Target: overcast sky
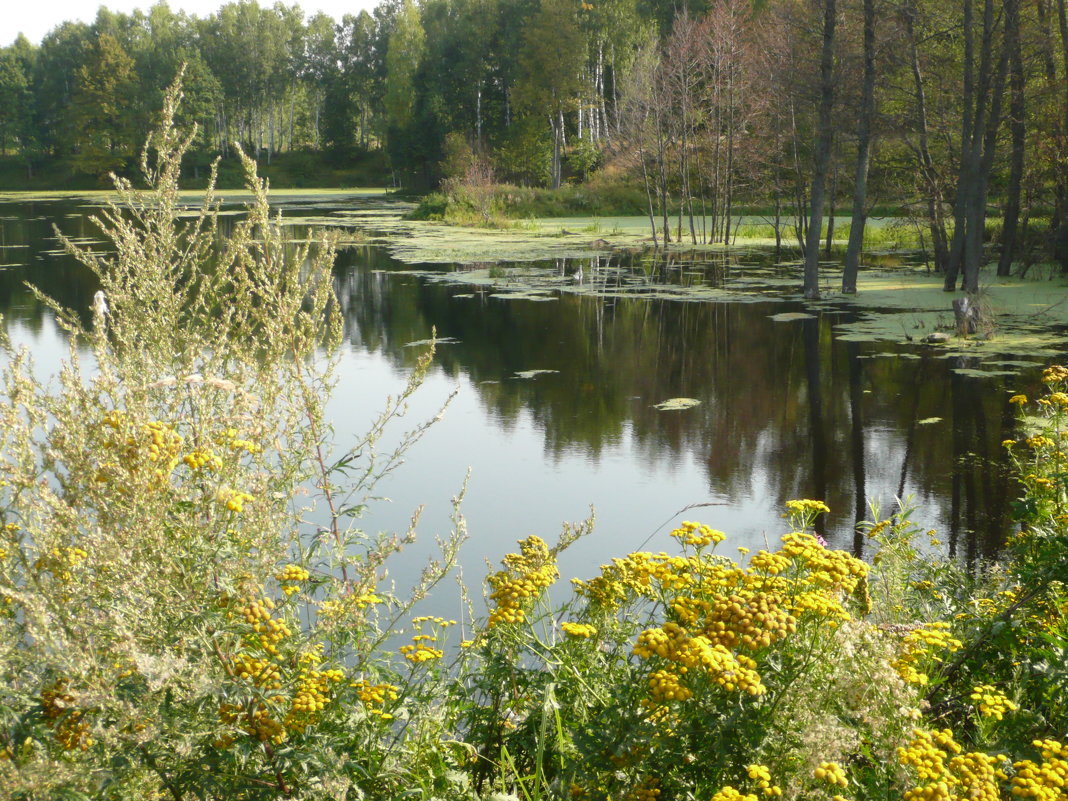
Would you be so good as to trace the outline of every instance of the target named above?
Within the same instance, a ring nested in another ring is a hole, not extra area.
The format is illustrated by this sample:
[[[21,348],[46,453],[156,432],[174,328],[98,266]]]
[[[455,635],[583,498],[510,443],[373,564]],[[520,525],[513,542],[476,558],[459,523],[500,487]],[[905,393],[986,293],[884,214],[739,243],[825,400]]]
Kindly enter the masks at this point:
[[[3,0],[0,15],[0,46],[6,46],[12,43],[20,32],[37,45],[46,33],[63,22],[78,20],[89,23],[95,19],[98,8],[103,5],[114,11],[130,12],[137,8],[146,9],[155,4],[153,0],[112,0],[102,3],[79,0]],[[377,5],[376,0],[297,0],[297,4],[303,8],[306,18],[321,11],[339,19],[346,13],[356,14],[363,9],[370,9]],[[183,10],[198,17],[208,16],[224,4],[226,0],[171,0],[167,3],[174,11]],[[273,0],[260,0],[260,5],[273,5]],[[295,0],[286,0],[286,5],[291,5]]]

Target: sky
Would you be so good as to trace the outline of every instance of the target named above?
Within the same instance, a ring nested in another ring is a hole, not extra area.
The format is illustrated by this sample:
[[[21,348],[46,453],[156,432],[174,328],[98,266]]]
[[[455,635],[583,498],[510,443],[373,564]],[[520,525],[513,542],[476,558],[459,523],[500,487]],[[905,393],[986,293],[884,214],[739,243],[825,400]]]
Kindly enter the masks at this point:
[[[128,13],[137,8],[145,10],[154,4],[154,0],[109,0],[103,3],[80,0],[4,0],[0,14],[0,46],[10,45],[21,31],[33,43],[39,43],[45,34],[65,21],[79,20],[90,24],[95,18],[99,5],[106,5],[110,10]],[[346,13],[354,14],[364,9],[370,10],[377,4],[377,0],[296,0],[296,4],[303,8],[306,18],[320,11],[339,19]],[[207,17],[224,4],[225,0],[169,0],[168,5],[175,11],[183,10],[198,17]],[[272,5],[274,0],[260,0],[260,5]],[[295,0],[286,0],[286,5],[291,5]]]

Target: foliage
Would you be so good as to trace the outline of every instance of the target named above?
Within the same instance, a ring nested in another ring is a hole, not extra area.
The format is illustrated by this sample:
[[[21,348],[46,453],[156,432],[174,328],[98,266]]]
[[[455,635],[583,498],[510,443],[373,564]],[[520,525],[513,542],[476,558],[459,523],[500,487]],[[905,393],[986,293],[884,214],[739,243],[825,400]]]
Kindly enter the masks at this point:
[[[71,131],[80,131],[80,150],[73,159],[81,171],[103,178],[123,165],[125,155],[131,152],[131,132],[138,129],[132,111],[132,102],[134,83],[134,62],[114,36],[103,32],[96,41],[87,47],[88,53],[77,74],[77,83],[67,125]]]
[[[487,578],[487,614],[468,613],[461,623],[411,611],[453,564],[464,522],[416,587],[399,597],[386,589],[385,563],[407,536],[371,538],[358,528],[377,479],[391,472],[427,426],[402,436],[400,450],[380,453],[375,445],[429,369],[429,353],[354,450],[332,457],[323,403],[330,390],[340,322],[329,273],[335,247],[328,236],[294,250],[285,243],[251,159],[244,159],[254,200],[228,239],[218,241],[212,188],[198,215],[180,224],[177,187],[181,156],[191,145],[170,127],[177,95],[174,89],[141,161],[150,193],[116,182],[120,197],[99,219],[115,255],[98,257],[65,243],[102,282],[91,317],[51,304],[71,336],[70,358],[54,388],[36,379],[26,352],[8,352],[0,430],[0,793],[9,798],[450,798],[547,798],[870,799],[1061,798],[1068,773],[1066,686],[1068,482],[1062,443],[1068,412],[1068,368],[1054,367],[1019,440],[1007,440],[1021,472],[1021,528],[998,563],[972,569],[931,555],[934,534],[915,527],[906,506],[865,526],[879,550],[871,565],[823,543],[813,528],[827,508],[820,500],[790,500],[779,545],[730,557],[719,551],[727,535],[696,521],[678,525],[671,551],[628,553],[574,584],[569,598],[557,591],[559,553],[593,525],[567,526],[555,547],[531,535]]]
[[[427,0],[419,4],[394,0],[337,21],[319,13],[306,19],[297,7],[232,1],[202,19],[160,6],[127,14],[102,10],[91,24],[64,22],[36,45],[22,39],[0,50],[0,154],[16,158],[19,169],[3,176],[10,189],[91,186],[109,172],[136,173],[135,136],[158,112],[162,89],[186,63],[187,113],[201,128],[195,172],[215,154],[236,158],[234,141],[268,165],[280,154],[323,153],[333,162],[375,152],[391,163],[373,179],[422,191],[436,189],[444,176],[444,138],[458,135],[491,161],[499,179],[518,184],[559,186],[611,167],[642,186],[645,201],[634,205],[661,237],[679,206],[690,221],[688,242],[730,242],[738,203],[770,205],[790,219],[812,219],[811,189],[817,149],[814,86],[824,83],[828,99],[823,129],[839,131],[829,154],[829,214],[855,196],[855,225],[863,225],[869,192],[861,189],[870,151],[871,196],[912,217],[917,238],[952,287],[959,266],[972,293],[982,261],[999,248],[999,273],[1024,272],[1035,262],[1057,260],[1068,270],[1066,18],[1060,1],[993,0],[979,12],[970,0],[910,0],[890,13],[866,14],[840,3],[826,81],[820,80],[820,3],[726,1],[673,4],[627,0]],[[354,172],[317,170],[315,179],[339,184]],[[996,210],[998,240],[980,241]],[[805,243],[808,224],[800,221],[789,238]],[[307,185],[307,169],[293,179]]]

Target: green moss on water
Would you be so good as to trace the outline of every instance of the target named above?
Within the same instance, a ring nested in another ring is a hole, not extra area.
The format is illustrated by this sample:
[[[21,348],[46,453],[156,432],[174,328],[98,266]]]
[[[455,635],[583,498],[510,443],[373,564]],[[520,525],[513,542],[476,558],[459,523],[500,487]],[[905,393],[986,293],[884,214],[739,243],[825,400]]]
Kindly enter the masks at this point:
[[[942,291],[942,276],[915,269],[861,273],[856,296],[840,295],[832,297],[835,302],[862,313],[858,321],[837,325],[836,332],[842,340],[867,342],[916,342],[950,356],[977,356],[994,360],[1000,357],[1002,366],[1016,368],[1032,362],[1010,357],[1028,357],[1041,360],[1057,357],[1068,349],[1068,278],[1059,277],[1041,280],[996,277],[991,266],[981,273],[981,299],[990,309],[992,329],[988,335],[957,336],[952,303],[962,293]],[[950,335],[945,342],[925,343],[927,335],[941,331]]]

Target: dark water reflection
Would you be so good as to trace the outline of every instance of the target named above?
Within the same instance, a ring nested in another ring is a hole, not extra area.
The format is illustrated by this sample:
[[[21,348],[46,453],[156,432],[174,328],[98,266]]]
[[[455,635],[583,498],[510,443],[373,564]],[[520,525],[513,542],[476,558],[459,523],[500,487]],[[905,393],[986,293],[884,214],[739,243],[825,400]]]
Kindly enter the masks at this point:
[[[684,514],[729,531],[732,544],[760,547],[782,531],[782,503],[794,497],[825,498],[833,511],[823,530],[832,545],[864,551],[853,524],[867,516],[872,497],[889,507],[895,496],[915,495],[920,523],[938,529],[950,553],[969,560],[994,553],[1010,526],[1008,503],[1017,491],[1006,471],[1001,441],[1013,433],[1008,393],[1034,385],[1037,370],[1016,378],[967,376],[954,372],[956,364],[923,347],[874,345],[836,340],[835,325],[851,318],[825,306],[808,319],[774,321],[771,315],[804,309],[797,300],[681,302],[663,299],[564,294],[548,302],[494,297],[484,288],[428,280],[393,262],[381,248],[367,245],[342,251],[335,268],[348,339],[332,410],[341,443],[363,428],[385,393],[396,391],[420,349],[408,344],[437,334],[457,341],[440,345],[434,374],[412,414],[427,415],[451,389],[459,389],[455,404],[386,489],[396,503],[371,510],[369,529],[401,528],[415,504],[426,503],[432,532],[446,529],[449,501],[469,465],[473,470],[465,511],[472,536],[466,565],[477,576],[483,557],[496,561],[516,538],[535,532],[550,539],[560,520],[584,517],[589,503],[597,505],[599,530],[572,555],[571,574],[588,574],[602,561],[648,542],[651,549],[670,548],[659,526],[688,504],[709,504]],[[52,222],[73,236],[92,238],[95,233],[76,202],[0,203],[0,265],[0,287],[0,307],[16,340],[31,343],[42,366],[53,372],[63,348],[49,313],[22,284],[30,280],[65,304],[86,310],[95,287],[85,270],[55,251]],[[740,266],[722,257],[709,263],[642,268],[647,280],[716,284]],[[685,411],[658,411],[653,405],[674,396],[696,398],[701,404]],[[534,266],[571,272],[605,266],[586,261]],[[555,371],[524,379],[515,374],[533,370]],[[635,270],[631,260],[616,275]]]
[[[882,497],[884,509],[897,496],[913,493],[924,508],[921,518],[947,528],[949,549],[969,558],[992,552],[1008,527],[1007,502],[1014,490],[1006,475],[1000,442],[1011,434],[1013,419],[1005,398],[1021,381],[963,376],[953,372],[954,363],[919,347],[913,353],[834,339],[834,324],[851,319],[843,312],[819,311],[813,319],[777,322],[770,315],[801,308],[781,300],[764,303],[687,303],[564,295],[554,302],[502,301],[470,290],[359,268],[366,255],[349,254],[338,271],[353,345],[405,360],[405,343],[428,336],[430,326],[461,342],[440,347],[439,365],[444,372],[475,384],[483,408],[505,428],[528,412],[542,435],[546,461],[577,449],[594,461],[629,434],[636,471],[646,462],[692,456],[699,464],[711,496],[733,501],[760,496],[772,510],[795,497],[825,498],[834,511],[826,533],[839,547],[864,547],[853,538],[853,522],[869,517],[868,498]],[[658,412],[652,404],[678,395],[700,399],[700,406],[681,412]],[[525,381],[510,377],[529,368],[559,371]],[[776,531],[776,520],[764,519],[761,530]]]

